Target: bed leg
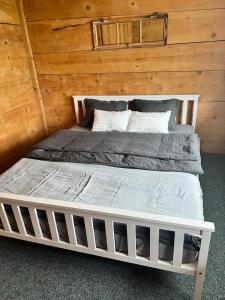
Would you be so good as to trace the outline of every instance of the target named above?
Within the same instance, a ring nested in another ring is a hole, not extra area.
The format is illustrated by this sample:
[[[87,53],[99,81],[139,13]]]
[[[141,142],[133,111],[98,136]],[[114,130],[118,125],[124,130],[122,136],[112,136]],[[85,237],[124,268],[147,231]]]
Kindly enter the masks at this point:
[[[205,278],[205,274],[204,274],[200,272],[196,275],[195,289],[194,300],[201,300],[202,292]]]

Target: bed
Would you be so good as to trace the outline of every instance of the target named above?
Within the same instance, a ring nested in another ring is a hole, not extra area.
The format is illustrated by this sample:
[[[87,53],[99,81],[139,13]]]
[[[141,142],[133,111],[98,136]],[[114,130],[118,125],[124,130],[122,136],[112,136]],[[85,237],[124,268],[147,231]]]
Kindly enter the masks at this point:
[[[193,157],[186,168],[187,162],[179,163],[175,158],[171,165],[171,169],[164,170],[164,165],[157,163],[150,157],[143,159],[141,150],[151,152],[152,138],[157,145],[163,139],[157,135],[152,137],[148,145],[148,137],[130,133],[127,143],[125,134],[91,133],[89,129],[75,126],[69,130],[61,131],[36,147],[27,158],[22,159],[0,177],[0,235],[29,241],[142,265],[194,276],[196,276],[195,299],[201,299],[211,233],[214,231],[214,224],[204,221],[203,211],[202,194],[198,176],[201,172],[198,165],[193,162]],[[147,100],[164,100],[176,98],[182,101],[180,123],[175,132],[167,135],[169,140],[178,147],[180,136],[189,137],[195,129],[197,115],[198,95],[182,95],[142,96],[88,96],[89,99],[110,100],[118,101],[122,100],[129,101],[135,98]],[[77,122],[85,115],[85,107],[84,100],[87,96],[73,96],[74,105]],[[116,152],[109,153],[108,146],[114,144],[120,137]],[[137,158],[131,150],[135,148],[135,144],[141,145]],[[100,153],[97,148],[102,145],[103,150],[106,143],[106,152]],[[121,144],[125,147],[121,151]],[[89,147],[93,152],[89,154]],[[189,145],[195,142],[191,140]],[[68,151],[64,152],[65,146]],[[187,126],[189,120],[191,124]],[[96,160],[101,163],[96,164]]]

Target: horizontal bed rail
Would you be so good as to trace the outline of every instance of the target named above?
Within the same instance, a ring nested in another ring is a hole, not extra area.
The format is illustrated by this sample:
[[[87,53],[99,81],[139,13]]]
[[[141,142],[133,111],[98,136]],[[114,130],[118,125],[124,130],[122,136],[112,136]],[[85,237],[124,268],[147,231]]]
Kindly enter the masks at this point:
[[[8,237],[12,237],[33,242],[85,253],[137,264],[190,275],[197,277],[196,283],[197,295],[195,299],[199,299],[199,290],[201,291],[204,279],[209,246],[211,233],[214,231],[214,224],[209,222],[185,219],[166,216],[106,207],[88,205],[57,200],[10,194],[0,193],[0,219],[3,227],[0,231],[0,235]],[[193,235],[201,237],[201,245],[199,254],[196,263],[182,263],[184,244],[184,240],[185,234]],[[173,256],[172,261],[164,261],[159,259],[159,230],[165,230],[175,232],[173,251]],[[136,242],[137,235],[136,230],[137,226],[142,226],[149,229],[149,257],[144,257],[137,255]],[[121,253],[116,250],[114,228],[114,223],[120,223],[126,226],[127,236],[127,253]],[[100,220],[104,222],[106,239],[106,249],[97,248],[94,224],[94,220]],[[87,245],[85,246],[78,243],[76,230],[74,222],[74,217],[82,217],[83,219],[86,233]],[[68,241],[63,241],[60,237],[60,233],[57,225],[56,214],[59,213],[64,214],[66,230],[68,235]],[[43,234],[39,217],[37,210],[45,210],[51,236],[47,237]],[[34,236],[27,232],[26,225],[20,208],[27,208],[29,212],[31,222],[33,227]],[[11,206],[18,229],[18,233],[13,229],[6,209],[6,205]]]

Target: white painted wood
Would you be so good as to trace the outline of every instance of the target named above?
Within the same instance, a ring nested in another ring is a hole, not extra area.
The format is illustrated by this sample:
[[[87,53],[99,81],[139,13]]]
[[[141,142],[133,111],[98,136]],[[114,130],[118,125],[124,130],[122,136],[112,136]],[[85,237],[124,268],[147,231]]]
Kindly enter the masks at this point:
[[[198,106],[198,98],[195,102],[194,100],[193,106],[192,119],[192,125],[195,129],[196,127],[197,118]]]
[[[28,207],[29,212],[30,216],[34,231],[36,237],[39,238],[43,238],[43,236],[39,221],[37,211],[36,209],[32,207]]]
[[[127,262],[148,267],[169,271],[192,276],[195,276],[196,270],[196,263],[182,265],[182,267],[177,267],[165,261],[153,262],[147,259],[138,256],[135,258],[130,257],[124,254],[117,252],[114,254],[104,250],[97,248],[94,250],[84,246],[80,245],[76,247],[68,243],[62,242],[64,241],[56,242],[45,238],[39,239],[30,235],[23,236],[15,232],[8,232],[0,229],[0,235],[2,236],[9,237],[32,242],[41,244],[60,248],[79,252],[102,257],[113,259],[119,261]]]
[[[5,208],[3,203],[0,203],[0,216],[3,226],[5,230],[11,232],[11,227],[6,213]]]
[[[76,115],[77,122],[78,124],[80,120],[79,117],[79,102],[82,102],[83,114],[84,116],[85,114],[85,106],[82,101],[86,98],[92,99],[96,99],[104,101],[113,101],[111,100],[118,101],[122,100],[125,101],[131,101],[134,99],[140,99],[152,101],[152,100],[156,101],[160,101],[172,99],[178,99],[185,105],[182,105],[182,111],[181,122],[182,124],[186,124],[188,111],[187,110],[189,101],[191,101],[195,104],[193,105],[192,118],[192,125],[195,129],[197,118],[197,111],[199,95],[107,95],[103,96],[99,95],[77,95],[72,96],[74,104],[75,113]]]
[[[151,224],[150,227],[150,260],[156,262],[158,262],[159,248],[159,227],[153,224]]]
[[[24,235],[11,231],[4,230],[0,230],[0,236],[5,236],[38,243],[61,248],[104,257],[145,266],[156,268],[188,275],[196,276],[195,300],[200,299],[203,285],[211,233],[214,231],[214,224],[208,222],[185,219],[164,216],[138,212],[98,206],[93,206],[85,204],[72,203],[64,201],[55,200],[18,195],[0,193],[0,198],[2,203],[13,205],[29,207],[29,211],[35,208],[46,210],[50,228],[53,239],[49,239],[42,237],[40,238],[29,235]],[[71,240],[67,243],[59,240],[54,211],[70,215],[84,216],[88,242],[88,247],[72,244]],[[182,257],[182,234],[189,232],[199,233],[201,231],[202,239],[198,262],[191,264],[180,264],[180,257]],[[176,235],[175,242],[175,246],[174,263],[166,262],[158,259],[159,229],[174,230]],[[151,231],[150,242],[150,260],[136,255],[134,238],[129,240],[129,236],[132,237],[135,231],[135,226],[144,226],[149,227]],[[123,254],[115,251],[115,239],[113,229],[113,221],[126,224],[128,232],[128,247],[129,255]],[[108,251],[96,248],[93,224],[93,218],[105,220],[106,231],[108,247]],[[1,215],[4,219],[4,209],[1,203],[0,208]]]
[[[80,203],[64,201],[46,198],[42,198],[29,196],[12,194],[8,193],[0,193],[0,198],[3,203],[8,204],[15,203],[21,206],[25,206],[26,207],[30,205],[38,206],[39,209],[45,209],[50,208],[58,212],[70,212],[76,215],[81,215],[88,214],[94,216],[99,219],[105,219],[105,217],[109,217],[112,219],[120,220],[118,219],[121,218],[120,222],[125,224],[127,220],[134,220],[136,225],[145,226],[149,227],[150,223],[159,224],[161,229],[170,227],[169,231],[170,230],[176,230],[176,228],[180,228],[184,229],[186,233],[190,230],[198,231],[203,230],[214,232],[215,230],[214,223],[210,222],[203,221],[191,219],[174,217],[162,215],[146,213],[143,212],[107,207],[92,205]]]
[[[134,222],[128,222],[127,225],[127,235],[128,251],[128,255],[131,257],[136,257],[136,226]]]
[[[184,237],[184,232],[181,230],[177,231],[175,231],[174,249],[173,258],[173,265],[178,266],[178,267],[181,266],[182,262],[183,251]]]
[[[202,234],[201,245],[198,260],[197,268],[196,272],[196,276],[195,293],[194,300],[201,300],[202,291],[205,277],[207,260],[208,258],[208,254],[211,236],[211,232],[205,231],[204,230]]]
[[[77,245],[77,241],[76,236],[74,224],[73,215],[71,213],[67,212],[66,214],[65,212],[65,217],[67,229],[69,239],[70,243],[70,244],[75,245]]]
[[[88,216],[84,216],[85,226],[87,239],[88,243],[88,247],[91,249],[96,249],[95,237],[94,232],[93,221],[92,217]]]
[[[79,125],[80,120],[79,115],[79,102],[78,101],[74,101],[75,114],[76,118],[76,121]]]
[[[115,243],[114,230],[113,221],[111,219],[107,218],[105,221],[106,241],[107,239],[107,249],[109,252],[114,254],[115,252]]]
[[[16,222],[19,230],[20,234],[25,235],[27,234],[26,229],[24,224],[22,215],[20,209],[20,207],[18,205],[12,204],[12,208]]]
[[[184,100],[182,103],[181,119],[181,124],[185,125],[187,122],[187,118],[188,104],[188,100]]]
[[[57,227],[54,211],[50,209],[46,209],[47,217],[49,225],[52,238],[52,240],[58,242],[60,241]]]

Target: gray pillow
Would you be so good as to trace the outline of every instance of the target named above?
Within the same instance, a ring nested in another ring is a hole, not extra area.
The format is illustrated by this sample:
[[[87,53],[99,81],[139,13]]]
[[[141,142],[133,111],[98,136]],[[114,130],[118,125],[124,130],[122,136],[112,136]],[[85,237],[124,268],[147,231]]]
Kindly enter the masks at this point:
[[[83,101],[85,102],[86,112],[84,119],[82,120],[81,121],[79,125],[82,127],[92,127],[94,119],[94,111],[95,109],[107,111],[123,111],[127,110],[128,103],[125,101],[102,101],[95,99],[89,99],[87,98]]]
[[[162,112],[171,111],[171,114],[168,126],[169,130],[175,130],[176,128],[176,118],[179,108],[180,101],[177,99],[172,99],[159,101],[149,100],[134,99],[131,103],[131,110],[135,111],[144,112]]]

